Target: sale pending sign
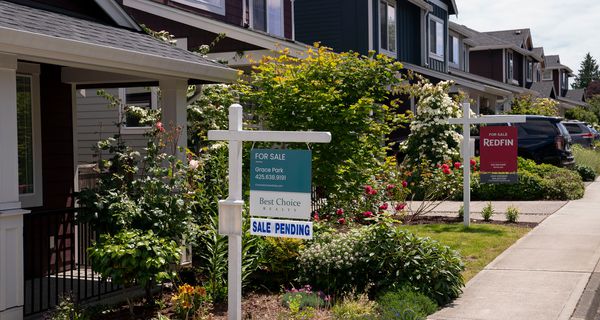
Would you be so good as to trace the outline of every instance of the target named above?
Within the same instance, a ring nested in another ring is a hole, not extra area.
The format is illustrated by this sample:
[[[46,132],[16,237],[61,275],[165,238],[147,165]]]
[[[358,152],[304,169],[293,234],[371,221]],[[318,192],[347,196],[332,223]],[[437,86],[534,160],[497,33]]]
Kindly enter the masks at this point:
[[[251,216],[306,220],[310,219],[311,203],[311,150],[305,150],[252,149],[251,154],[250,197],[250,210]]]
[[[515,183],[518,181],[517,170],[518,164],[517,160],[518,150],[518,139],[517,128],[513,126],[486,126],[480,128],[480,159],[481,183]]]

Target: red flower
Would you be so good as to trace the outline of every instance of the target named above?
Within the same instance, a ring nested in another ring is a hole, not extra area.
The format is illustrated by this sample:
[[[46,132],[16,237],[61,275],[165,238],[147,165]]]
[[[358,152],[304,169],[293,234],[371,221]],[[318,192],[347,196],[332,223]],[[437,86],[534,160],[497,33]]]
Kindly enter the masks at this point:
[[[369,185],[366,185],[364,189],[366,194],[370,194],[368,195],[372,194],[372,193],[374,189]]]
[[[444,174],[450,174],[453,172],[448,168],[444,168],[443,171]]]
[[[378,193],[378,191],[374,189],[373,188],[369,194],[372,195],[374,195]]]
[[[384,203],[381,205],[379,207],[380,210],[387,210],[388,208],[388,203],[386,203],[388,202]]]
[[[398,204],[395,206],[395,210],[397,211],[400,211],[404,209],[406,206],[406,204],[404,203],[400,203],[402,204]]]
[[[402,185],[405,189],[408,185],[407,181],[403,181],[402,184]]]
[[[155,123],[157,124],[155,125],[159,132],[164,132],[165,130],[163,126],[162,122],[158,121],[160,122]]]
[[[319,221],[319,216],[318,212],[315,212],[313,216],[313,220],[315,221]]]
[[[365,211],[367,212],[363,212],[363,216],[366,218],[369,218],[373,216],[373,213],[369,211]]]
[[[443,164],[442,166],[441,164],[441,169],[444,170],[449,169],[449,168],[448,164]]]
[[[460,169],[461,165],[461,163],[459,162],[455,162],[454,165],[455,169]]]
[[[341,209],[337,209],[336,212],[337,215],[342,215],[344,214],[344,210],[340,208]]]
[[[477,163],[475,159],[471,159],[470,162],[471,166],[475,166]]]
[[[338,218],[338,223],[343,224],[347,223],[346,222],[345,218],[340,218],[339,220]]]
[[[386,187],[387,190],[391,190],[395,188],[396,186],[393,184],[391,184]]]

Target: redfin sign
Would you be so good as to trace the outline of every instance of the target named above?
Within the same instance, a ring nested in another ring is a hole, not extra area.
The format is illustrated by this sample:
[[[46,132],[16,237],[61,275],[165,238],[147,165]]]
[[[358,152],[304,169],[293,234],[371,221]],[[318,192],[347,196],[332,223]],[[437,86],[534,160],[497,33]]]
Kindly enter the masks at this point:
[[[480,161],[481,165],[480,169],[482,174],[501,174],[494,178],[500,178],[500,176],[504,176],[508,178],[508,175],[517,173],[517,161],[518,147],[517,128],[513,126],[486,126],[480,128]],[[485,182],[502,183],[514,182],[513,179],[506,180],[503,178]]]

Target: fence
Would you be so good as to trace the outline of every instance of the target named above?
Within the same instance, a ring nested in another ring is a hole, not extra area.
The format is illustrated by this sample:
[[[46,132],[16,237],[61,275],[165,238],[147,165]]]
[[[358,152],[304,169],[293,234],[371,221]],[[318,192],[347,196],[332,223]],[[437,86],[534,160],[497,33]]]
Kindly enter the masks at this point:
[[[109,280],[102,279],[94,272],[87,256],[87,250],[98,235],[88,226],[84,224],[77,224],[75,220],[77,210],[75,208],[34,212],[24,216],[24,273],[25,279],[24,298],[24,316],[46,311],[50,309],[59,303],[62,296],[71,296],[75,302],[80,302],[101,297],[106,294],[119,290],[119,286],[115,285]]]

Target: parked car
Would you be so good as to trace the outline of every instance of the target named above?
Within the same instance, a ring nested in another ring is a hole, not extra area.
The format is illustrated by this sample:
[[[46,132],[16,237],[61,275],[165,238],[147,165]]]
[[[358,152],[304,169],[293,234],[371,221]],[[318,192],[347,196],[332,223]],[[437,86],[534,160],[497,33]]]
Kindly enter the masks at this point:
[[[579,121],[575,121],[569,120],[571,121],[563,121],[562,123],[567,129],[573,141],[573,143],[581,145],[588,148],[593,148],[595,136],[594,133],[586,123]]]
[[[587,124],[587,127],[591,130],[594,135],[594,139],[597,141],[600,140],[600,132],[599,132],[591,125]]]
[[[574,166],[575,162],[571,149],[572,139],[568,131],[561,122],[563,118],[542,116],[526,115],[526,123],[511,123],[495,124],[493,125],[516,126],[518,129],[518,155],[521,157],[534,160],[538,163],[547,163],[563,167],[569,167]],[[475,142],[476,154],[478,154],[479,142],[477,137]]]

